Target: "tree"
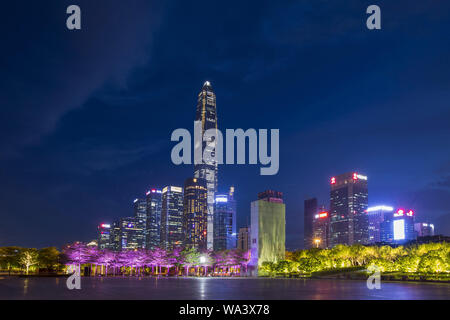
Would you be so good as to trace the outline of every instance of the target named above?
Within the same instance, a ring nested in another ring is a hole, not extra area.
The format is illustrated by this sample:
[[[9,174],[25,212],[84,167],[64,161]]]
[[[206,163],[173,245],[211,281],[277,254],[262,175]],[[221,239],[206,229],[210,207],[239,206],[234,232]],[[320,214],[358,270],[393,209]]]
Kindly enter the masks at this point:
[[[21,252],[19,260],[20,264],[26,267],[26,272],[27,276],[29,272],[29,267],[34,265],[38,263],[39,262],[38,257],[38,253],[36,249],[26,249]]]
[[[8,271],[8,272],[10,276],[11,270],[12,268],[16,266],[20,266],[20,262],[19,261],[20,257],[20,253],[25,249],[18,247],[4,247],[0,248],[0,263],[1,265],[6,267]]]
[[[200,254],[197,249],[193,247],[188,247],[190,248],[185,248],[183,251],[186,268],[186,275],[189,275],[189,270],[190,266],[194,265],[198,265],[200,261]]]
[[[417,272],[420,261],[421,260],[419,256],[410,253],[410,254],[401,257],[397,259],[395,263],[400,271],[409,273],[412,272]]]
[[[260,271],[265,272],[269,274],[271,274],[275,272],[277,267],[275,263],[267,261],[266,261],[262,263],[260,267]]]
[[[60,253],[57,248],[53,247],[46,247],[48,248],[43,248],[38,251],[38,255],[39,265],[42,267],[44,267],[49,270],[53,270],[55,266],[59,265],[60,257]]]
[[[76,242],[76,243],[68,245],[63,249],[64,255],[67,260],[70,264],[77,266],[80,273],[81,273],[81,264],[93,262],[94,258],[92,256],[93,252],[94,251],[85,244],[80,242]]]
[[[152,252],[152,258],[153,262],[157,267],[157,273],[161,272],[160,271],[160,267],[161,265],[165,265],[167,264],[168,254],[166,250],[156,247]]]
[[[419,272],[430,273],[437,273],[444,272],[448,271],[448,267],[444,261],[437,252],[433,251],[430,251],[430,252],[426,254],[421,257],[420,262],[418,266],[418,270]]]

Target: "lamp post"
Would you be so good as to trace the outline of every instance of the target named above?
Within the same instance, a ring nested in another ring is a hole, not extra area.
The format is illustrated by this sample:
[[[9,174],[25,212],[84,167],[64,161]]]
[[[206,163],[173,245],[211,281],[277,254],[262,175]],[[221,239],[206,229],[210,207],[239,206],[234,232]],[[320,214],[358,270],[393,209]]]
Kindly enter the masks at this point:
[[[316,244],[316,248],[319,248],[319,245],[321,241],[320,239],[314,239],[314,243]]]
[[[205,264],[207,260],[205,256],[200,256],[200,259],[199,260],[201,265],[202,263],[205,269],[205,277],[207,272],[206,270],[206,266],[203,264]]]

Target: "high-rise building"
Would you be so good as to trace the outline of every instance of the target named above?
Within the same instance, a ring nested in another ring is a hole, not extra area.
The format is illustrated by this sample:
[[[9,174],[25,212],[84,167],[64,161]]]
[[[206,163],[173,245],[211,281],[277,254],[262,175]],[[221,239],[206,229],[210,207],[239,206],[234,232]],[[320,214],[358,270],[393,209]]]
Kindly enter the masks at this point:
[[[119,251],[121,246],[120,243],[121,243],[120,238],[120,229],[121,231],[120,225],[120,221],[117,221],[113,223],[110,230],[110,248],[115,251]]]
[[[234,187],[231,187],[228,194],[217,194],[215,198],[214,227],[214,251],[218,251],[232,249],[236,248],[237,233],[236,232],[236,203],[234,199]]]
[[[147,204],[146,199],[135,199],[133,202],[133,208],[134,216],[141,218],[146,219],[147,215]]]
[[[419,222],[414,224],[414,228],[416,232],[417,237],[430,237],[435,235],[434,232],[434,224],[421,222]]]
[[[120,219],[120,231],[119,250],[124,250],[145,248],[145,222],[146,222],[144,218],[133,216],[135,217],[126,217]]]
[[[102,250],[105,249],[113,249],[111,245],[111,225],[109,224],[103,223],[98,226],[98,249]]]
[[[201,178],[188,178],[185,182],[184,186],[183,215],[183,228],[185,235],[184,244],[190,247],[194,247],[200,250],[203,250],[207,248],[207,188],[206,180]]]
[[[183,230],[183,190],[181,187],[171,186],[167,186],[162,189],[162,200],[161,223],[161,247],[167,249],[171,249],[178,246],[182,246],[185,238]]]
[[[154,188],[146,192],[146,213],[147,217],[146,228],[146,249],[153,249],[160,246],[161,242],[161,222],[162,200],[162,191],[158,189]]]
[[[381,223],[381,241],[385,243],[401,244],[416,239],[416,233],[414,229],[414,223],[415,215],[413,210],[407,211],[403,209],[399,209],[393,213],[385,214],[385,218],[383,223]]]
[[[207,235],[207,249],[213,249],[213,241],[214,235],[213,231],[214,225],[214,200],[218,185],[218,165],[216,161],[205,161],[204,158],[202,163],[194,165],[194,176],[197,178],[202,178],[206,180],[208,192],[208,212]],[[198,95],[196,114],[195,121],[201,123],[201,130],[202,138],[205,131],[209,129],[217,129],[216,96],[209,81],[206,81]],[[215,142],[209,142],[207,147],[207,142],[202,140],[202,154],[206,148],[215,149]]]
[[[333,247],[338,244],[352,245],[353,243],[367,244],[369,240],[368,229],[368,218],[365,212],[368,206],[368,196],[367,177],[357,173],[347,173],[331,178],[330,207],[330,246]]]
[[[312,242],[315,248],[320,248],[324,249],[328,248],[329,244],[328,245],[329,237],[329,223],[330,219],[329,212],[321,210],[321,211],[314,215],[313,225],[313,229]]]
[[[392,207],[384,205],[378,205],[380,206],[369,207],[366,211],[368,216],[369,224],[369,244],[378,243],[382,241],[381,236],[381,225],[385,219],[385,215],[391,215],[394,209]]]
[[[282,193],[270,190],[258,194],[258,200],[251,203],[251,253],[249,266],[249,270],[252,275],[258,275],[258,267],[264,262],[276,262],[285,259],[285,205],[282,198]]]
[[[238,235],[237,248],[246,252],[250,249],[250,232],[249,227],[240,227]]]
[[[318,213],[318,205],[317,198],[312,198],[304,201],[304,248],[307,249],[313,247],[313,223],[315,215]]]

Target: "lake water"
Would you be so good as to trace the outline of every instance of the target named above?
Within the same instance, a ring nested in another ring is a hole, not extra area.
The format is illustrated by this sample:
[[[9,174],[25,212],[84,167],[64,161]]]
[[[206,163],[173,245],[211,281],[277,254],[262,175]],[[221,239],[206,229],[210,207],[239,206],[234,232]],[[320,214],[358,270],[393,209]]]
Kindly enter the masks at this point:
[[[169,300],[182,299],[196,299],[242,300],[279,299],[283,300],[302,299],[404,299],[408,300],[419,299],[450,299],[450,284],[442,283],[416,283],[382,282],[380,290],[369,290],[364,281],[317,279],[284,279],[240,278],[151,278],[122,277],[110,278],[81,278],[81,290],[68,290],[66,286],[66,278],[34,278],[0,277],[0,299],[165,299]]]

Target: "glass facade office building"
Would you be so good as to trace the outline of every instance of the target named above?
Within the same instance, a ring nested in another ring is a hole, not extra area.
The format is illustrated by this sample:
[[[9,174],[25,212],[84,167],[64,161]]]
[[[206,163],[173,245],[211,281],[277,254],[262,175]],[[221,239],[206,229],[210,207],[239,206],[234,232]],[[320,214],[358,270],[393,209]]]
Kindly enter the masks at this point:
[[[98,226],[98,249],[102,250],[105,249],[113,249],[111,238],[111,225],[109,224],[103,223]]]
[[[146,192],[146,214],[147,218],[146,223],[146,249],[153,249],[160,246],[161,242],[161,223],[162,201],[162,190],[154,188]]]
[[[217,178],[218,174],[218,165],[216,161],[206,162],[203,158],[203,163],[194,165],[194,178],[201,178],[206,180],[208,193],[207,198],[208,207],[207,228],[207,249],[213,249],[213,241],[214,235],[213,231],[214,225],[214,203],[215,193],[217,192],[218,180]],[[207,129],[217,129],[216,97],[211,85],[210,82],[206,81],[203,86],[198,96],[195,121],[201,124],[201,132],[202,136]],[[202,141],[202,154],[206,147],[206,142]],[[213,144],[208,148],[215,149],[215,144]]]
[[[304,201],[304,249],[308,249],[313,247],[313,223],[315,215],[318,213],[318,203],[317,198],[312,198]]]
[[[171,186],[167,186],[162,189],[162,199],[161,222],[161,247],[169,250],[175,247],[183,245],[185,237],[183,227],[183,190],[181,187]]]
[[[368,197],[367,176],[352,172],[344,174],[331,178],[330,205],[330,246],[333,247],[339,244],[351,245],[355,243],[364,244],[368,244],[369,240],[368,223],[368,217],[366,213],[368,206]]]
[[[184,189],[183,214],[183,225],[185,236],[184,244],[190,247],[194,247],[200,250],[203,250],[207,248],[207,216],[208,212],[207,205],[207,185],[206,180],[199,178],[190,178],[185,181]]]
[[[145,219],[140,217],[129,217],[121,218],[119,223],[120,229],[119,246],[119,250],[125,250],[145,248]]]
[[[214,251],[228,250],[236,248],[237,243],[236,216],[236,203],[234,199],[234,187],[231,187],[228,194],[217,194],[215,198],[214,227]]]

